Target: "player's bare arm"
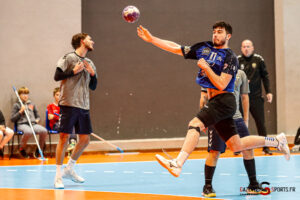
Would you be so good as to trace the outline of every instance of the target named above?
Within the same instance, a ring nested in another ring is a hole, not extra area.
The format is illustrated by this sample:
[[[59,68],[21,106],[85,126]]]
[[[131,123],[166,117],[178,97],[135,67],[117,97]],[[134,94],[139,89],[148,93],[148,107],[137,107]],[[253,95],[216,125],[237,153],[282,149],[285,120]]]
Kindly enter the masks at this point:
[[[209,64],[204,60],[206,59],[201,58],[198,62],[197,64],[200,68],[204,70],[207,76],[215,87],[219,90],[222,91],[226,88],[232,78],[232,75],[225,73],[221,73],[221,75],[220,76],[214,73],[214,71],[210,68]]]
[[[181,45],[171,41],[161,39],[152,35],[147,29],[140,25],[137,29],[138,36],[145,41],[151,43],[156,46],[166,51],[179,55],[183,56],[181,49]]]

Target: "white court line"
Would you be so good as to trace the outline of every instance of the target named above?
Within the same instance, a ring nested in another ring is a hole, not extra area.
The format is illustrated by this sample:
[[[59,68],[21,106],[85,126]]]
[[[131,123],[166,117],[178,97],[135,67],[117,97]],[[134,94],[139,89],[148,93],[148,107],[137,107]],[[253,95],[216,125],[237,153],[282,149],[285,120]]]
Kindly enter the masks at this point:
[[[300,176],[295,176],[295,178],[300,178]]]
[[[44,170],[47,172],[56,172],[56,170]]]
[[[183,173],[181,174],[191,175],[193,173],[187,172]]]
[[[134,173],[134,171],[123,171],[123,173],[129,174],[130,173]]]
[[[226,176],[230,176],[232,174],[226,173],[220,173],[220,175]]]
[[[160,172],[163,174],[169,174],[169,172]]]
[[[266,177],[270,175],[256,175],[262,177]]]
[[[97,171],[91,170],[86,170],[83,172],[88,173],[95,173]]]
[[[28,172],[37,172],[37,170],[28,170],[30,169],[26,170]]]
[[[247,174],[239,174],[239,176],[247,176]]]
[[[115,173],[115,171],[104,171],[104,173]]]
[[[10,172],[11,171],[12,172],[19,171],[17,170],[7,169],[6,171]]]
[[[142,172],[145,174],[153,174],[155,172],[147,171]]]
[[[280,175],[275,177],[284,178],[285,178],[289,176]]]

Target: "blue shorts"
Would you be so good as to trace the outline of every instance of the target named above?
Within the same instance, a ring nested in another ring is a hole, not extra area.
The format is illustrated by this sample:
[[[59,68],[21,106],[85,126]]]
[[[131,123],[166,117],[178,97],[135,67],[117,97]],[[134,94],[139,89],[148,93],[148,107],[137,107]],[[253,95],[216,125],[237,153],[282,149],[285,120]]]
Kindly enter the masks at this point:
[[[80,108],[65,106],[60,106],[60,113],[59,126],[58,130],[59,132],[72,134],[73,130],[73,127],[75,127],[75,133],[78,134],[89,134],[93,132],[92,129],[90,117],[89,110],[85,110]]]
[[[222,153],[224,153],[226,148],[226,144],[225,143],[221,138],[217,132],[214,128],[215,127],[209,127],[208,130],[208,152],[211,150],[218,151]],[[237,119],[234,119],[234,121],[237,131],[241,138],[250,135],[247,127],[243,119],[241,118]]]

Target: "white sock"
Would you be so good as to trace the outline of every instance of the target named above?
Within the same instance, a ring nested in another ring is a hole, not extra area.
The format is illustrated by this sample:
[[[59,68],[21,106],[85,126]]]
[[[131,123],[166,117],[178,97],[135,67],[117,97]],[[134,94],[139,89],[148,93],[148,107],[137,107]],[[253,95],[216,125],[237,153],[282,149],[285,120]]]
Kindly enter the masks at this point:
[[[74,160],[71,158],[70,158],[67,164],[66,168],[70,169],[71,170],[72,170],[76,162],[76,160]]]
[[[56,165],[56,177],[60,177],[61,179],[62,175],[61,173],[62,167],[62,165]]]
[[[278,142],[276,138],[272,137],[265,137],[265,146],[270,147],[278,147]]]
[[[188,159],[189,155],[188,153],[184,151],[180,151],[180,152],[176,159],[177,161],[178,166],[181,167],[182,167],[186,160]]]

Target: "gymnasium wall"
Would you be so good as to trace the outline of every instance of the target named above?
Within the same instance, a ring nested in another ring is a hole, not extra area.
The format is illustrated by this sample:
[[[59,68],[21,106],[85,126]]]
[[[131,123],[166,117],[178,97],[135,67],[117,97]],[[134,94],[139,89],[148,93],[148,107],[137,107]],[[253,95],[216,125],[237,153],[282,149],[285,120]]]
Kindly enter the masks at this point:
[[[108,0],[99,1],[95,0],[82,0],[82,29],[91,35],[96,43],[94,52],[88,55],[95,63],[99,72],[100,84],[96,91],[91,94],[91,115],[92,115],[94,131],[108,139],[130,139],[185,137],[188,122],[193,118],[198,111],[200,92],[200,87],[194,82],[198,69],[195,61],[182,59],[182,57],[165,52],[141,40],[136,33],[136,28],[140,23],[147,28],[156,36],[173,41],[183,45],[191,45],[198,42],[212,39],[212,25],[219,20],[228,21],[233,27],[233,36],[230,42],[230,47],[239,55],[241,41],[248,38],[254,41],[256,52],[262,55],[265,59],[270,75],[271,88],[276,96],[275,67],[274,9],[273,0],[255,0],[251,1],[245,0],[189,0],[185,1],[177,0],[128,1]],[[134,24],[129,24],[122,19],[121,13],[123,8],[128,5],[135,5],[141,10],[141,16],[138,22]],[[267,131],[271,134],[276,134],[276,97],[274,102],[265,106]],[[250,133],[256,134],[256,129],[251,118],[250,123]]]

